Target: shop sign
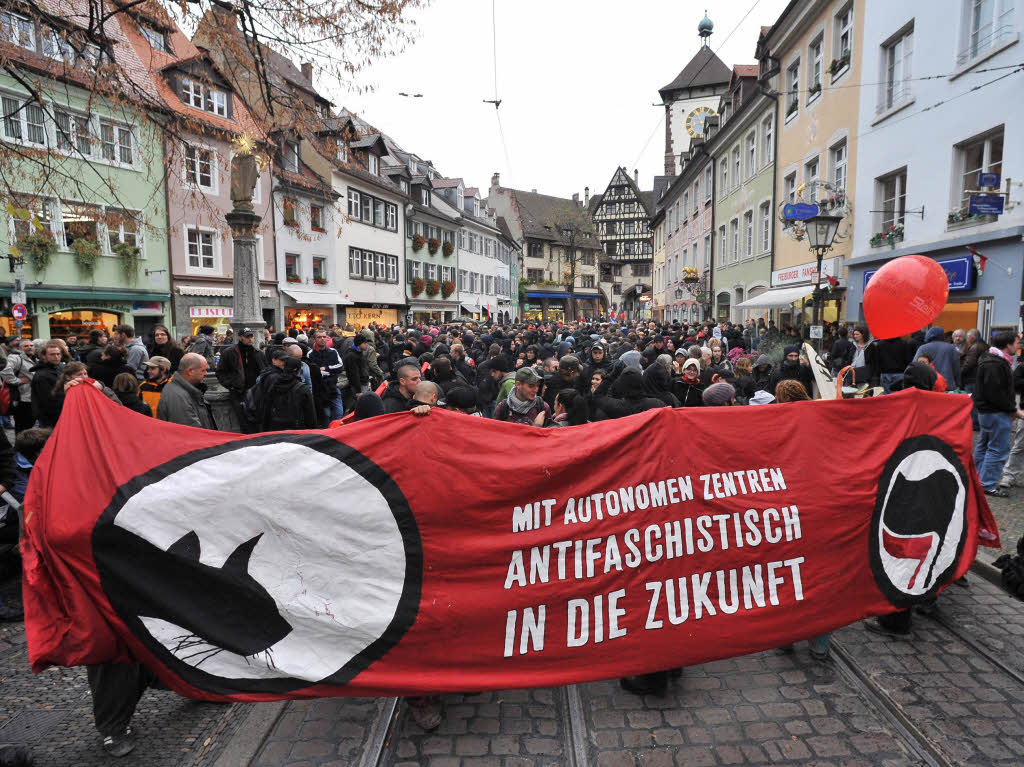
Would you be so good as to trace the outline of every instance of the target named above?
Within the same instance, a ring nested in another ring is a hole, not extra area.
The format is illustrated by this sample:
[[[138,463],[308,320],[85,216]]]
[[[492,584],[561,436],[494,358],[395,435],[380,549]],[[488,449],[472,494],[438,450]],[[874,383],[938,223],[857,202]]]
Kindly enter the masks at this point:
[[[201,306],[193,306],[189,307],[189,318],[227,318],[229,319],[233,317],[233,309],[229,307]]]
[[[89,309],[118,314],[131,314],[133,310],[133,305],[128,303],[121,303],[98,300],[72,300],[59,303],[45,303],[37,300],[35,307],[36,313],[47,315],[59,312]]]
[[[390,325],[397,324],[399,315],[397,309],[351,307],[345,307],[345,319],[346,323],[351,323],[359,329],[372,323],[376,323],[379,325]]]
[[[972,254],[944,259],[936,259],[937,263],[941,265],[947,276],[950,291],[968,291],[975,289],[975,270]],[[868,283],[878,270],[876,269],[864,272],[863,287],[866,289]]]
[[[980,173],[978,182],[980,187],[987,188],[998,188],[1001,181],[1000,173]]]
[[[163,304],[159,301],[141,301],[139,302],[134,302],[132,306],[132,314],[139,316],[152,316],[163,315]]]
[[[805,203],[790,203],[783,206],[783,218],[788,221],[802,221],[813,217],[819,215],[819,207],[817,204]]]
[[[817,273],[817,262],[813,261],[801,265],[773,271],[771,277],[771,286],[775,287],[797,285],[803,283],[814,283]],[[835,277],[838,267],[837,259],[835,257],[822,260],[822,275]]]
[[[1004,212],[1004,197],[1001,195],[973,194],[969,196],[969,202],[968,211],[969,215],[1002,215]]]

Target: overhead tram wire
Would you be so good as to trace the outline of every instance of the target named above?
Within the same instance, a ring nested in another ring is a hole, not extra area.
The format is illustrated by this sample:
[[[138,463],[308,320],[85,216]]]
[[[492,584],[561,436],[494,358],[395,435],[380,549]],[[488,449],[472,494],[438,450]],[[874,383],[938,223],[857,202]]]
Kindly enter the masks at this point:
[[[483,103],[494,104],[499,135],[509,176],[514,175],[500,113],[500,108],[502,101],[499,97],[498,92],[497,57],[496,28],[496,0],[492,0],[492,67],[494,82],[494,98],[490,100],[484,98]]]

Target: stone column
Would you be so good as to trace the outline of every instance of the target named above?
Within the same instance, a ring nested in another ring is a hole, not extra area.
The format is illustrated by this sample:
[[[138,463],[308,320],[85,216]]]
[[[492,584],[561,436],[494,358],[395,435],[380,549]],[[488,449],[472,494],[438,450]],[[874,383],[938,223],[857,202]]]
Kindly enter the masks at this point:
[[[255,232],[261,218],[251,211],[240,210],[236,208],[226,215],[226,219],[232,230],[233,244],[233,316],[231,324],[235,339],[239,338],[242,330],[247,327],[254,331],[254,346],[260,350],[265,346],[264,335],[266,324],[263,319],[260,296],[259,275],[259,259],[263,255],[258,253]]]

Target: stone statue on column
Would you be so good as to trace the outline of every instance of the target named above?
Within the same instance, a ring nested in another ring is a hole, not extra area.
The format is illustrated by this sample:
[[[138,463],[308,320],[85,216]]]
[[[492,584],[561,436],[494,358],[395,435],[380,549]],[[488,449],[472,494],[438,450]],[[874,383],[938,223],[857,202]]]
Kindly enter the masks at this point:
[[[256,231],[261,220],[254,210],[252,198],[261,170],[260,160],[254,152],[252,141],[244,136],[235,142],[236,152],[232,162],[231,187],[232,211],[225,216],[231,228],[233,241],[233,316],[231,324],[235,339],[239,338],[244,327],[254,331],[254,344],[258,349],[265,346],[264,332],[266,325],[263,319],[260,297],[259,274],[259,262],[263,254],[257,251]]]

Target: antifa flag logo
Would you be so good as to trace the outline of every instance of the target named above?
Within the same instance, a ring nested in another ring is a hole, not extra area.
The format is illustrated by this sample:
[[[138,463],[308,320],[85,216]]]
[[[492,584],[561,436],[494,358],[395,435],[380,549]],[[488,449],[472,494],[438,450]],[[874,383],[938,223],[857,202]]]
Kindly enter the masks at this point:
[[[967,474],[959,458],[949,445],[936,437],[925,435],[904,440],[886,463],[880,479],[870,534],[870,561],[875,580],[882,592],[895,606],[904,607],[933,595],[951,579],[965,544],[967,528],[965,514],[969,484]]]
[[[125,625],[165,666],[194,688],[221,694],[244,692],[285,693],[322,683],[344,685],[394,647],[415,621],[421,593],[423,556],[418,528],[404,495],[386,472],[359,452],[327,436],[295,434],[253,437],[187,453],[121,485],[92,530],[93,553],[104,593]]]

